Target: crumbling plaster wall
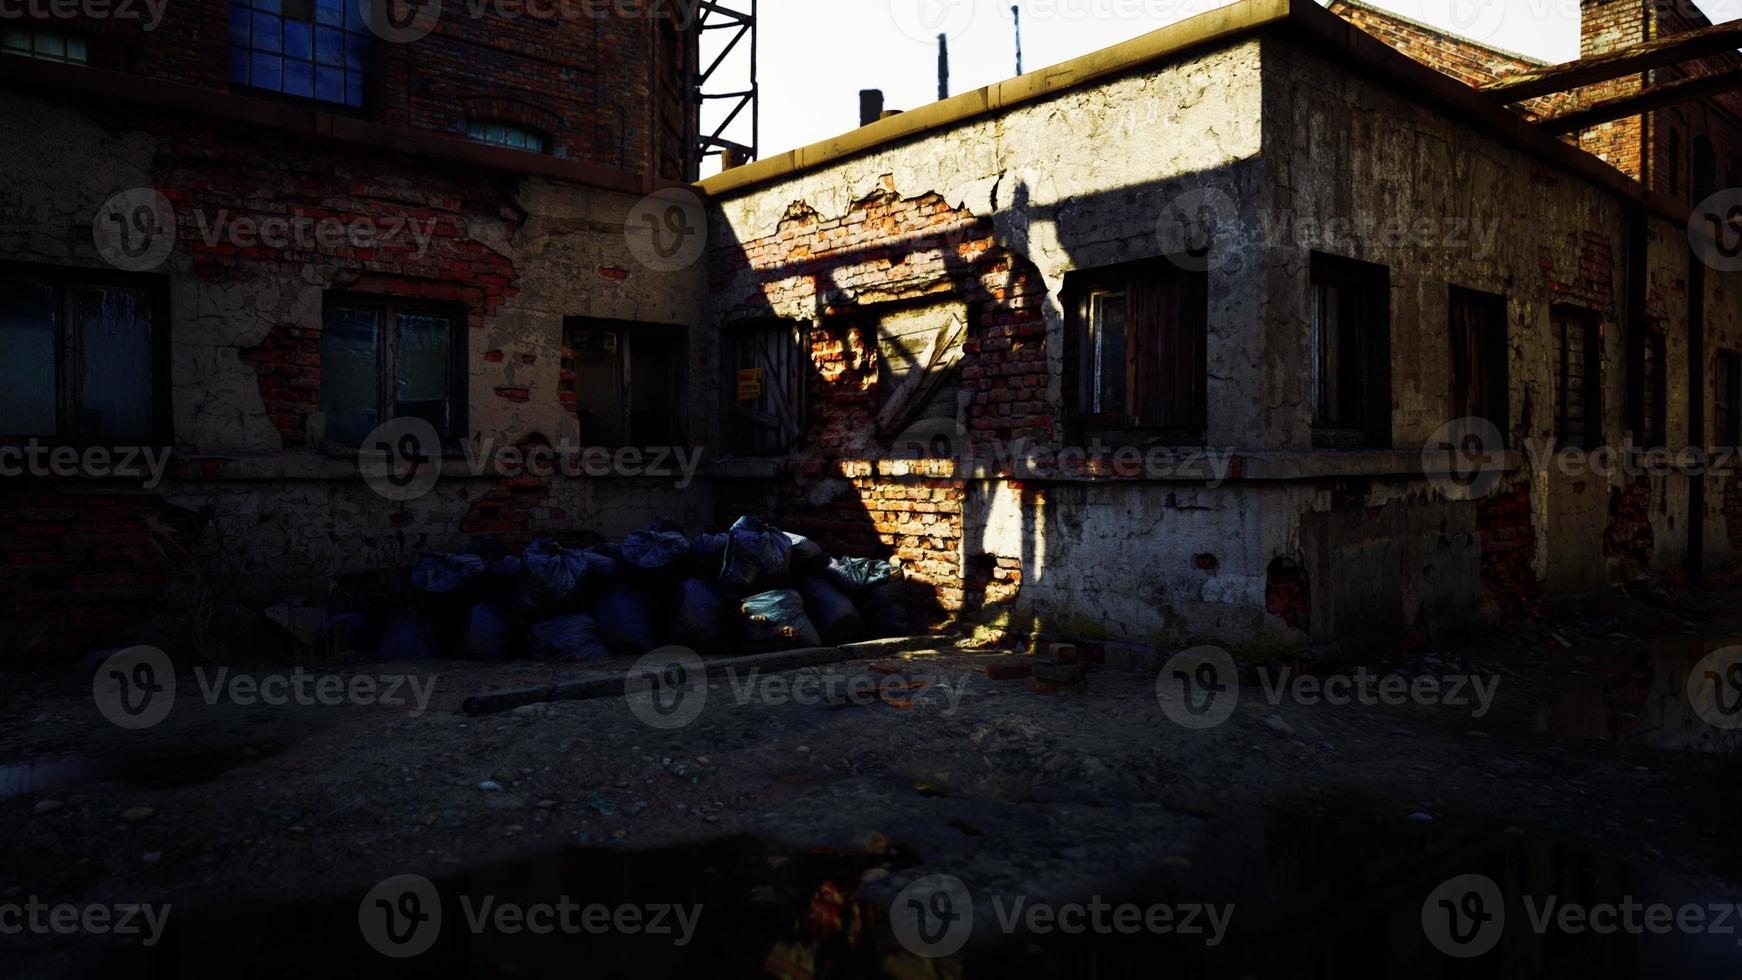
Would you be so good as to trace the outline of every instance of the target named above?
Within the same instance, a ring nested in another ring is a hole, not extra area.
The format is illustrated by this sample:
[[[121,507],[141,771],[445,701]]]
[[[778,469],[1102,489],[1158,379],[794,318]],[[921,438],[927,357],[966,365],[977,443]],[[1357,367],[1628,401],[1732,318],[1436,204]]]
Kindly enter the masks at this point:
[[[154,274],[166,284],[170,309],[170,381],[176,461],[169,481],[150,493],[77,478],[16,490],[21,513],[32,513],[33,494],[125,494],[149,514],[164,500],[208,516],[195,558],[258,595],[292,589],[313,591],[329,577],[464,544],[474,532],[518,537],[580,530],[619,535],[661,514],[698,523],[709,514],[705,482],[678,490],[676,478],[556,478],[516,487],[515,527],[508,528],[488,500],[509,492],[502,478],[453,476],[419,501],[400,505],[371,494],[347,454],[325,455],[302,439],[304,417],[286,420],[268,399],[293,399],[305,413],[318,410],[318,339],[326,290],[350,289],[446,301],[464,309],[469,423],[475,447],[576,438],[561,399],[563,318],[574,314],[698,327],[703,270],[699,264],[665,272],[631,259],[624,233],[636,196],[303,141],[231,124],[0,92],[0,114],[19,137],[0,145],[0,260],[110,270],[93,243],[92,220],[110,196],[134,188],[155,188],[170,198],[178,217],[177,248]],[[348,220],[412,218],[435,222],[427,251],[247,246],[228,235],[237,219],[299,213]],[[63,583],[124,537],[128,556],[145,545],[137,520],[105,505],[97,529],[53,509],[40,529],[52,555],[6,585],[29,598],[101,605],[103,591],[73,596]],[[103,572],[117,590],[161,582],[162,562],[144,550]],[[689,407],[692,419],[708,418],[699,394]],[[280,350],[278,337],[297,337],[298,351]]]
[[[1625,444],[1626,364],[1623,327],[1627,300],[1627,215],[1622,201],[1280,38],[1266,43],[1266,164],[1275,189],[1273,220],[1281,227],[1318,228],[1337,218],[1368,230],[1300,246],[1298,238],[1280,240],[1272,267],[1283,280],[1272,287],[1268,324],[1273,348],[1307,364],[1309,251],[1315,249],[1388,266],[1392,282],[1393,445],[1418,451],[1449,418],[1447,323],[1448,286],[1457,285],[1507,296],[1508,300],[1510,448],[1526,450],[1500,487],[1528,487],[1535,546],[1526,587],[1541,581],[1551,592],[1583,592],[1624,575],[1605,547],[1613,496],[1626,490],[1626,474],[1592,475],[1554,462],[1556,391],[1551,312],[1558,303],[1589,309],[1600,317],[1604,370],[1601,384],[1604,433],[1609,444]],[[1686,276],[1685,230],[1654,219],[1650,237],[1650,312],[1668,326],[1671,446],[1686,444],[1686,305],[1673,286]],[[1673,570],[1685,549],[1686,480],[1649,478],[1655,569]],[[1306,371],[1269,374],[1303,428],[1311,413]],[[1412,507],[1440,499],[1419,478],[1409,481]],[[1404,229],[1422,228],[1394,238],[1382,233],[1389,221]]]
[[[877,301],[875,284],[855,275],[850,286],[822,297],[793,280],[736,268],[736,254],[747,242],[808,252],[804,226],[775,235],[794,213],[838,220],[880,193],[912,199],[935,193],[949,206],[991,221],[996,244],[1036,269],[1043,282],[1051,446],[1062,443],[1063,285],[1067,273],[1168,254],[1180,240],[1172,217],[1229,201],[1238,213],[1217,212],[1209,320],[1209,444],[1214,447],[1261,447],[1285,442],[1291,424],[1261,392],[1260,376],[1285,364],[1253,325],[1261,321],[1267,286],[1257,217],[1266,195],[1258,154],[1261,95],[1256,40],[1019,107],[910,142],[892,145],[720,199],[715,244],[730,278],[715,285],[712,318],[725,322],[743,309],[818,324],[824,309]],[[1246,647],[1297,642],[1303,635],[1265,610],[1268,568],[1276,557],[1297,552],[1295,522],[1275,517],[1304,509],[1311,490],[1235,483],[1208,491],[1204,480],[1132,481],[1044,478],[968,480],[963,505],[962,565],[995,564],[1001,575],[1017,569],[1021,589],[1003,624],[1086,637],[1165,645],[1205,637]]]

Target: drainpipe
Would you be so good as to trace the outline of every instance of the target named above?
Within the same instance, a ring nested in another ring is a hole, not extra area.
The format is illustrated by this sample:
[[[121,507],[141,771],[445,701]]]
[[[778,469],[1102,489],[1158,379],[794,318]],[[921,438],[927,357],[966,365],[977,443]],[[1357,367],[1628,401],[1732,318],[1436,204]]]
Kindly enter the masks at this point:
[[[1706,427],[1706,265],[1690,247],[1687,252],[1689,264],[1687,321],[1689,376],[1688,445],[1703,450],[1707,448]],[[1706,479],[1702,465],[1689,475],[1689,495],[1687,572],[1691,582],[1698,584],[1704,581],[1704,542]]]

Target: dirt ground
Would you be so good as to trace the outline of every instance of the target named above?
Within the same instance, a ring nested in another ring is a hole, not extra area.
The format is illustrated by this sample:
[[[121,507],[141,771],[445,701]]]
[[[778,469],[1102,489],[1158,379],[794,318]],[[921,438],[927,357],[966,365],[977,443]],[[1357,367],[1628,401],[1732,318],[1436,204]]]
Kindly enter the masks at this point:
[[[583,960],[598,975],[977,976],[1029,970],[1127,976],[1162,951],[1188,975],[1321,976],[1367,969],[1418,976],[1665,975],[1642,967],[1675,964],[1675,975],[1736,975],[1737,946],[1650,936],[1572,942],[1508,932],[1506,961],[1444,959],[1421,940],[1421,897],[1456,869],[1480,867],[1597,899],[1626,892],[1742,896],[1735,757],[1679,694],[1693,661],[1742,632],[1742,602],[1726,594],[1612,596],[1574,617],[1531,622],[1469,648],[1351,659],[1314,672],[1468,676],[1494,686],[1490,712],[1471,704],[1270,703],[1277,672],[1247,668],[1235,715],[1211,730],[1182,728],[1159,708],[1154,671],[1092,667],[1085,688],[1038,692],[1025,680],[992,680],[1008,652],[967,650],[947,641],[827,667],[712,680],[699,718],[669,731],[649,726],[624,696],[534,705],[475,718],[458,710],[467,696],[582,677],[580,669],[536,664],[353,664],[304,671],[352,678],[408,675],[434,692],[425,711],[405,705],[239,704],[184,668],[169,718],[140,732],[111,725],[93,705],[91,671],[5,676],[0,725],[0,901],[169,904],[167,938],[150,948],[116,937],[0,935],[0,951],[27,975],[105,975],[138,968],[154,975],[543,975]],[[698,940],[682,947],[647,937],[449,936],[422,958],[385,960],[358,937],[358,900],[379,881],[406,873],[434,879],[444,894],[587,894],[622,901],[683,895],[704,908]],[[1237,911],[1226,940],[1214,946],[1175,935],[1157,943],[1000,931],[982,895],[1061,903],[1101,895],[1229,902]],[[924,959],[892,940],[886,911],[905,885],[935,872],[957,876],[975,895],[974,943],[955,957]],[[231,668],[256,679],[290,671],[282,664]]]

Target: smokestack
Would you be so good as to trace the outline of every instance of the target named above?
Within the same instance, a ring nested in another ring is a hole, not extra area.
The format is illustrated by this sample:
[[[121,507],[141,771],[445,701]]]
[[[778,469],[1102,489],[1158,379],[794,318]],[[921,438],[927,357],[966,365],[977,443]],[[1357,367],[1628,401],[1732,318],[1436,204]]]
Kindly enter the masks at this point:
[[[1012,5],[1011,10],[1013,17],[1015,32],[1016,59],[1015,73],[1018,78],[1023,75],[1023,60],[1020,9],[1020,5]]]
[[[939,84],[938,97],[940,101],[950,97],[949,84],[949,60],[947,35],[938,33],[939,57],[938,68]]]
[[[861,126],[868,125],[882,117],[885,102],[883,90],[877,89],[866,89],[859,92],[860,104],[859,117]]]

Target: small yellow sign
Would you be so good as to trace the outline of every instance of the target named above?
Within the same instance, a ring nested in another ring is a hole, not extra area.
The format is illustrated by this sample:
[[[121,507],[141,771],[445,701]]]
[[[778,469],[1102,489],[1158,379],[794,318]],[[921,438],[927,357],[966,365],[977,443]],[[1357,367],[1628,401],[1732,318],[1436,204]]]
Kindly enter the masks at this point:
[[[740,369],[737,373],[737,397],[739,401],[754,401],[763,397],[763,368]]]

